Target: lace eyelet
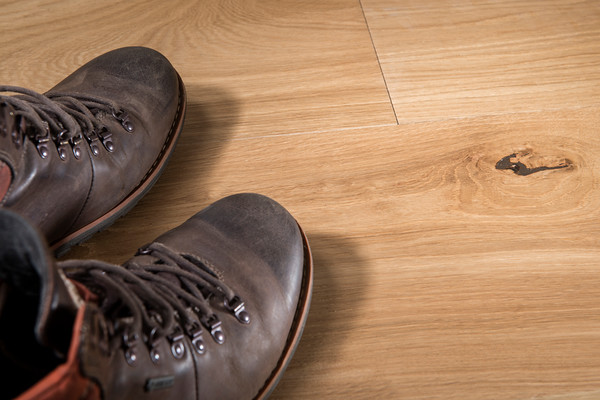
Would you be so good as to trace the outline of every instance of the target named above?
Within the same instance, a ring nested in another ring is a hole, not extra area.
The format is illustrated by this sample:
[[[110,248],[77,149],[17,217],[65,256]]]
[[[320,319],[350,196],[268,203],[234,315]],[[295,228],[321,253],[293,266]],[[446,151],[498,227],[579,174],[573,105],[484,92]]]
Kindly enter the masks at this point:
[[[187,334],[191,339],[192,348],[199,354],[201,355],[205,353],[206,349],[203,339],[202,335],[203,331],[200,324],[195,321],[193,323],[187,324],[185,330]]]
[[[112,152],[114,151],[114,144],[111,139],[107,139],[103,141],[103,144],[107,151]]]
[[[82,155],[82,151],[80,145],[80,144],[83,140],[83,137],[80,135],[71,139],[70,140],[74,157],[78,160],[80,159]]]
[[[149,255],[153,252],[151,250],[145,247],[139,247],[135,255],[137,256],[144,255]]]
[[[44,159],[49,156],[49,152],[47,144],[50,140],[50,133],[48,123],[44,121],[45,131],[44,129],[43,134],[37,135],[33,141],[36,147],[41,158]]]
[[[153,363],[156,364],[160,361],[160,354],[156,348],[152,348],[150,351],[150,357]]]
[[[138,360],[136,343],[138,338],[138,334],[124,333],[122,339],[123,344],[124,348],[124,354],[127,364],[133,366],[137,365]]]
[[[40,156],[42,159],[46,159],[49,155],[49,151],[46,145],[40,143],[36,145],[36,147]]]
[[[202,355],[205,353],[206,349],[204,342],[201,336],[192,340],[192,345],[194,349],[198,354]]]
[[[57,134],[56,139],[58,146],[57,144],[57,149],[59,156],[61,160],[66,161],[68,157],[68,150],[69,144],[68,131],[63,129],[62,131]]]
[[[183,343],[183,341],[176,341],[178,342],[174,342],[171,346],[171,351],[173,355],[176,359],[182,359],[185,353],[185,347]]]
[[[130,121],[128,113],[122,109],[116,110],[113,109],[112,112],[113,117],[114,117],[120,122],[123,127],[127,132],[132,133],[134,130],[134,126],[132,122]]]
[[[137,365],[137,355],[134,348],[130,348],[125,351],[125,358],[128,365],[133,366]]]
[[[237,318],[239,322],[246,324],[250,324],[250,317],[249,313],[245,310],[245,304],[239,296],[235,296],[230,300],[224,302],[226,308]]]
[[[132,132],[134,131],[134,127],[130,120],[126,120],[128,121],[122,121],[122,125],[125,129],[126,130],[131,133]]]
[[[103,145],[106,149],[107,151],[112,152],[115,150],[114,144],[112,140],[112,133],[109,132],[106,128],[102,128],[100,132],[98,132],[98,136],[100,139]]]
[[[61,160],[66,161],[68,157],[68,153],[66,147],[66,146],[62,145],[64,146],[59,146],[57,149],[59,157]]]
[[[92,155],[97,156],[98,156],[100,152],[98,144],[99,140],[98,136],[94,130],[93,130],[86,133],[85,136],[86,139],[90,148]]]
[[[184,335],[179,327],[178,327],[175,332],[167,337],[171,345],[171,351],[174,358],[178,359],[182,359],[185,354],[185,348],[183,340]]]
[[[222,323],[216,315],[212,314],[205,322],[206,326],[210,331],[210,333],[214,340],[219,344],[223,344],[225,341],[225,335],[222,329]]]

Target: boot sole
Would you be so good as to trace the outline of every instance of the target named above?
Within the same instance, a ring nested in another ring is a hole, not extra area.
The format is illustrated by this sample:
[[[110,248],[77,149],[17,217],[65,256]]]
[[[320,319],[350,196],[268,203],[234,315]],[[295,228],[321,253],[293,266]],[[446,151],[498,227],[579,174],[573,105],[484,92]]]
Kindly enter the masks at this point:
[[[313,261],[311,252],[307,238],[302,228],[298,225],[303,239],[304,247],[304,259],[302,283],[297,307],[285,348],[276,367],[271,374],[255,398],[257,400],[262,400],[268,398],[282,377],[299,343],[307,318],[312,296],[313,282]]]
[[[185,117],[186,107],[186,92],[182,79],[178,76],[180,92],[179,102],[179,106],[171,128],[171,132],[164,144],[161,152],[156,160],[138,186],[115,207],[101,217],[72,233],[50,246],[57,258],[65,253],[72,247],[85,241],[95,234],[109,227],[121,217],[131,210],[137,203],[151,188],[157,181],[167,164],[183,128],[183,122]]]

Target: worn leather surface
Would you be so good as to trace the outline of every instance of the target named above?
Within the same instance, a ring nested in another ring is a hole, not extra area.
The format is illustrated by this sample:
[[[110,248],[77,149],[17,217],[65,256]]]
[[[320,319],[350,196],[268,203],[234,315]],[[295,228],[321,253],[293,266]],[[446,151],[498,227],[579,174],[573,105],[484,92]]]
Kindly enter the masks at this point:
[[[107,322],[97,308],[90,304],[87,308],[79,353],[83,374],[98,383],[107,399],[252,399],[270,378],[286,346],[301,290],[304,260],[303,241],[298,226],[290,214],[275,202],[263,196],[252,194],[243,194],[226,198],[205,209],[180,226],[159,237],[157,241],[182,253],[193,254],[203,258],[218,276],[244,300],[251,319],[249,324],[242,324],[220,303],[212,304],[215,313],[220,317],[225,335],[225,343],[219,344],[213,340],[205,327],[203,335],[206,351],[202,355],[193,350],[190,337],[184,336],[185,353],[182,359],[173,358],[168,340],[163,338],[159,344],[160,362],[152,363],[147,349],[139,348],[137,365],[132,367],[126,363],[122,350],[106,351],[109,346],[102,333]],[[163,377],[173,377],[172,387],[151,391],[145,390],[148,380]],[[110,341],[122,339],[117,336]]]
[[[5,107],[0,110],[0,119],[7,128],[9,135],[0,135],[0,159],[11,168],[12,176],[11,184],[0,204],[16,211],[33,221],[41,230],[51,244],[59,239],[96,220],[115,207],[144,180],[146,175],[160,156],[164,146],[173,131],[173,123],[182,111],[182,96],[177,73],[167,59],[156,51],[140,47],[130,47],[112,51],[100,56],[84,65],[51,89],[48,93],[88,94],[109,99],[121,106],[129,115],[134,131],[129,133],[112,114],[102,113],[98,116],[112,134],[115,151],[109,152],[100,144],[98,156],[92,154],[89,146],[84,140],[82,156],[77,160],[71,152],[65,161],[61,160],[55,147],[51,148],[46,159],[41,158],[34,144],[28,138],[16,145],[9,133],[20,130],[10,120]]]

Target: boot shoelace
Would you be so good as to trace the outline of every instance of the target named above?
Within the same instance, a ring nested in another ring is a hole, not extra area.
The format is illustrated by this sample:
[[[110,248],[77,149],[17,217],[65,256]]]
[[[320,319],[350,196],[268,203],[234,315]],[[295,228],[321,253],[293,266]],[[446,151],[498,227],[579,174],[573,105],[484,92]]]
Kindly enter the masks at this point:
[[[186,333],[190,338],[194,349],[201,355],[206,351],[202,336],[204,326],[218,345],[224,343],[225,337],[219,317],[213,310],[214,299],[220,300],[225,310],[235,316],[240,323],[249,324],[250,317],[241,298],[234,293],[203,260],[196,256],[177,253],[165,245],[156,242],[138,251],[138,255],[152,257],[148,258],[135,257],[123,266],[119,266],[95,260],[68,260],[58,264],[68,278],[81,283],[101,298],[100,307],[104,314],[115,326],[109,326],[109,336],[121,335],[126,361],[133,365],[136,361],[136,345],[140,333],[150,352],[151,360],[159,362],[160,356],[154,347],[160,339],[166,337],[171,345],[171,352],[175,358],[183,357],[185,350],[182,339]]]
[[[13,135],[13,141],[18,145],[21,141],[23,136],[27,137],[36,145],[40,158],[47,158],[49,154],[48,146],[51,139],[55,143],[59,156],[63,161],[67,159],[69,146],[77,160],[81,157],[81,143],[86,139],[92,152],[96,157],[99,153],[99,141],[109,153],[114,151],[114,144],[111,138],[111,132],[103,125],[98,117],[99,113],[111,115],[118,120],[127,132],[134,132],[134,127],[127,113],[113,101],[95,96],[72,93],[52,93],[44,95],[29,89],[13,86],[0,86],[0,93],[19,93],[13,96],[0,95],[0,106],[11,106],[10,112],[15,118],[15,125],[19,126],[22,131],[21,135],[16,129],[8,133]],[[32,129],[27,129],[23,117],[30,123]],[[0,134],[7,128],[0,125]]]

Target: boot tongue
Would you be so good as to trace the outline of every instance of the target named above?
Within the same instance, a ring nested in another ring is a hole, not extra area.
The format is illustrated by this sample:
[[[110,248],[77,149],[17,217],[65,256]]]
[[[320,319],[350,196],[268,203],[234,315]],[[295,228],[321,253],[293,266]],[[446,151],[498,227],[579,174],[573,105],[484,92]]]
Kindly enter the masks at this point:
[[[54,262],[50,262],[46,270],[47,274],[40,274],[41,291],[40,292],[40,304],[35,329],[35,333],[40,343],[54,349],[59,355],[66,355],[70,346],[72,331],[78,307],[77,302],[78,296],[74,287],[56,268]]]
[[[33,300],[38,299],[38,306],[34,329],[36,339],[41,345],[51,349],[58,355],[65,355],[68,351],[74,319],[77,311],[76,298],[69,289],[67,281],[62,274],[58,271],[46,245],[40,234],[20,216],[7,210],[0,209],[0,277],[4,284],[10,287],[16,298],[25,296]],[[2,308],[10,307],[11,298],[5,298]]]

